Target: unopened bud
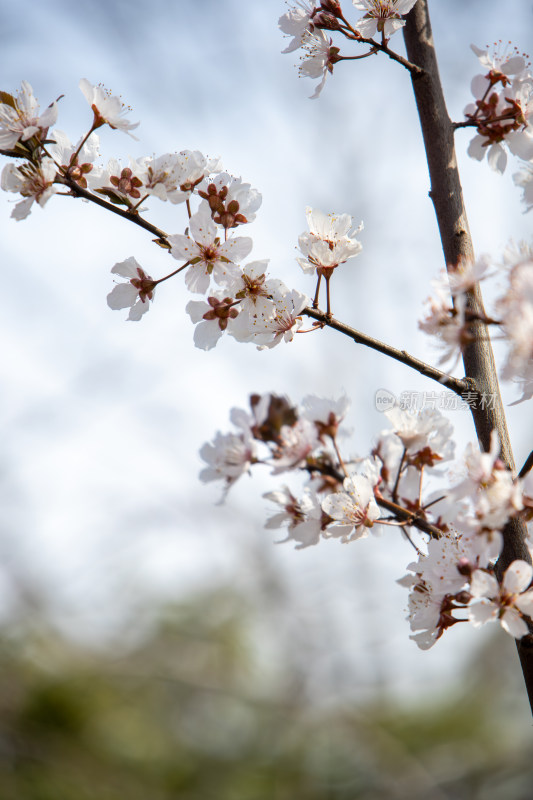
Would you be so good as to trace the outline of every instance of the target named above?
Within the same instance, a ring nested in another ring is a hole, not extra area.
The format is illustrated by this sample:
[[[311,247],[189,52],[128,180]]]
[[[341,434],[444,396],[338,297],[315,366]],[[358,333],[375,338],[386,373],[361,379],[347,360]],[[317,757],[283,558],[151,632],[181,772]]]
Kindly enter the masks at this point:
[[[457,569],[460,574],[466,577],[470,577],[474,569],[470,561],[466,558],[462,556],[457,563]]]
[[[325,11],[330,13],[335,16],[340,17],[342,13],[341,7],[340,3],[335,0],[321,0],[321,8]]]
[[[320,12],[312,17],[313,26],[318,29],[333,30],[338,30],[340,26],[336,16],[328,12]]]

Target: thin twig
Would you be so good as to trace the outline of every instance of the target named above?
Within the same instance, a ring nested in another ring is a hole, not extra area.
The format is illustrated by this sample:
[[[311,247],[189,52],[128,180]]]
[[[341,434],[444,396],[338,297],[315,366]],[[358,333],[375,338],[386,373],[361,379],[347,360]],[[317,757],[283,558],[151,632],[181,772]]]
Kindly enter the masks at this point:
[[[141,227],[156,236],[157,238],[166,242],[169,235],[135,213],[134,214],[106,201],[101,197],[82,188],[77,183],[67,176],[56,176],[56,183],[61,183],[69,187],[74,196],[81,197],[102,207],[120,216]]]
[[[399,350],[393,347],[356,330],[334,318],[328,316],[320,311],[307,307],[301,312],[318,321],[322,326],[329,327],[348,336],[357,343],[365,345],[398,361],[446,387],[460,396],[467,392],[476,392],[476,387],[474,382],[467,379],[454,378],[418,359],[403,350]]]

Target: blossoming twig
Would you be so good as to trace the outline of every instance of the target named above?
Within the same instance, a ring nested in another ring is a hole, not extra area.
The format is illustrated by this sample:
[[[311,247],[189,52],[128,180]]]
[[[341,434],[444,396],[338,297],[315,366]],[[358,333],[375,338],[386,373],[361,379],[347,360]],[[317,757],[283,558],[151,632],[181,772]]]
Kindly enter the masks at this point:
[[[63,177],[58,175],[55,182],[61,183],[69,187],[73,195],[79,196],[96,204],[128,220],[150,232],[158,238],[158,244],[168,247],[167,240],[168,235],[163,231],[141,217],[137,214],[132,214],[131,211],[124,210],[87,190],[82,188],[74,181],[67,176]]]

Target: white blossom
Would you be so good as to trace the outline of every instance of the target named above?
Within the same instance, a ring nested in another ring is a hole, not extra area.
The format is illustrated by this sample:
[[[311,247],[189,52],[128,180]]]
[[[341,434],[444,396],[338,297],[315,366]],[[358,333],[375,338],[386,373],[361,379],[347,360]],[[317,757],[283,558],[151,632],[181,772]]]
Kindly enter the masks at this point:
[[[344,479],[344,491],[329,494],[322,502],[322,508],[333,520],[351,528],[351,533],[347,534],[343,529],[343,541],[350,541],[368,536],[368,531],[380,515],[379,508],[375,500],[372,483],[365,476],[355,475]],[[327,529],[330,535],[335,536],[335,524]]]
[[[225,285],[240,273],[235,264],[248,255],[254,245],[250,237],[230,237],[222,243],[217,235],[218,231],[206,204],[202,204],[198,212],[190,218],[189,225],[192,238],[181,234],[168,236],[172,256],[179,260],[190,261],[191,265],[185,274],[185,281],[188,289],[193,292],[204,293],[209,289],[211,275],[218,284]]]
[[[474,600],[469,607],[469,620],[476,628],[488,622],[499,620],[503,628],[512,636],[518,639],[529,633],[528,625],[521,615],[525,614],[529,616],[533,614],[533,590],[528,591],[533,575],[533,567],[524,561],[516,560],[506,569],[501,586],[494,576],[482,570],[477,570],[472,574],[470,592]]]
[[[8,150],[14,149],[18,141],[24,142],[37,135],[39,139],[44,139],[48,130],[57,121],[57,102],[54,102],[39,116],[39,105],[34,95],[31,85],[26,81],[22,81],[21,90],[16,97],[4,94],[5,99],[9,102],[0,102],[0,148]]]
[[[391,35],[405,25],[405,21],[401,17],[407,14],[415,4],[416,0],[353,0],[354,7],[367,13],[356,23],[355,28],[364,38],[372,38],[378,31],[386,39],[390,39]]]
[[[19,165],[12,163],[6,164],[2,172],[0,184],[3,190],[21,194],[25,199],[18,203],[13,210],[11,216],[18,221],[26,218],[31,211],[32,206],[36,201],[42,208],[51,196],[59,190],[58,186],[53,184],[57,173],[57,168],[52,158],[44,157],[38,165],[29,162],[25,162]]]
[[[130,257],[124,261],[114,265],[111,272],[127,279],[126,283],[118,283],[107,297],[108,306],[114,310],[130,307],[128,318],[129,321],[139,321],[144,313],[149,310],[149,301],[154,299],[155,283],[151,277],[144,272],[134,257]]]
[[[289,53],[301,47],[304,36],[308,30],[311,16],[314,9],[314,3],[307,2],[307,0],[294,0],[294,5],[290,7],[288,12],[279,17],[278,25],[282,32],[287,36],[293,37],[288,46],[281,52]]]
[[[322,29],[316,29],[312,32],[308,31],[303,37],[302,48],[306,55],[302,57],[299,69],[300,76],[314,78],[322,78],[311,97],[311,99],[316,99],[320,94],[324,86],[328,74],[333,72],[333,67],[336,62],[339,49],[332,46],[332,39],[327,37]]]
[[[354,236],[363,228],[362,223],[354,230],[353,219],[349,214],[326,214],[319,210],[307,206],[306,215],[309,231],[302,233],[299,237],[299,247],[304,258],[297,257],[297,261],[305,273],[313,273],[322,268],[332,269],[361,253],[362,245]]]
[[[95,118],[94,127],[100,126],[107,123],[111,128],[120,130],[137,139],[130,131],[138,127],[139,123],[131,123],[126,117],[127,113],[132,110],[123,104],[119,97],[112,96],[110,92],[100,85],[96,86],[92,85],[87,79],[80,79],[79,87],[94,113]]]

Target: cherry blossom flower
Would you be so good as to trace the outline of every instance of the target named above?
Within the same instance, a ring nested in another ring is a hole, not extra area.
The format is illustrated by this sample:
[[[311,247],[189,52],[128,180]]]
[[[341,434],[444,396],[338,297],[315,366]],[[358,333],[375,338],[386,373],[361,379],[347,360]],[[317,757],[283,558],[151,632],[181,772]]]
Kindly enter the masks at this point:
[[[342,397],[338,400],[334,400],[308,395],[302,400],[303,412],[303,416],[313,422],[316,426],[320,441],[323,441],[325,436],[335,439],[340,425],[350,405],[350,401],[346,396]]]
[[[296,258],[305,273],[313,273],[321,269],[332,269],[352,258],[359,254],[362,249],[362,244],[353,236],[363,228],[362,223],[354,231],[353,218],[348,214],[326,214],[317,209],[306,207],[306,215],[309,231],[299,235],[299,247],[304,258]]]
[[[470,45],[471,49],[477,56],[482,66],[487,69],[492,73],[500,73],[506,76],[521,76],[527,72],[528,64],[523,56],[515,46],[509,51],[507,44],[502,51],[502,43],[500,39],[500,42],[495,42],[491,51],[488,47],[485,49],[480,48],[473,44]]]
[[[518,639],[529,633],[529,628],[522,615],[532,616],[533,612],[533,590],[528,590],[533,576],[533,567],[524,561],[518,560],[511,563],[504,575],[501,586],[493,575],[482,570],[475,570],[471,579],[470,592],[474,601],[469,607],[469,620],[475,628],[488,622],[498,620],[506,632]]]
[[[78,154],[79,141],[75,146],[70,141],[67,135],[63,132],[56,129],[48,136],[54,142],[47,145],[48,152],[55,162],[69,178],[83,188],[88,186],[87,176],[93,169],[93,162],[99,155],[99,136],[94,132],[83,145]]]
[[[316,99],[320,94],[324,86],[328,74],[333,72],[333,66],[339,59],[339,48],[332,46],[332,39],[327,37],[323,30],[318,29],[311,32],[309,31],[304,35],[301,46],[304,51],[307,55],[303,56],[299,68],[299,72],[301,76],[315,79],[322,76],[322,79],[315,89],[314,93],[310,97],[310,99]]]
[[[406,24],[402,16],[408,13],[415,4],[416,0],[353,0],[354,7],[366,12],[354,27],[364,38],[371,38],[378,32],[387,40],[398,30]]]
[[[190,261],[191,265],[185,274],[185,281],[189,291],[197,293],[204,293],[209,289],[211,275],[218,284],[226,285],[239,274],[239,269],[235,264],[250,254],[253,244],[251,237],[241,237],[229,238],[221,243],[217,235],[217,227],[212,220],[208,207],[204,203],[197,213],[190,218],[189,225],[192,237],[179,234],[169,236],[168,240],[171,245],[171,255],[178,260]]]
[[[320,444],[315,426],[308,419],[300,418],[292,425],[285,425],[281,428],[276,450],[273,454],[274,467],[271,474],[276,474],[304,466],[307,459]]]
[[[421,649],[429,649],[442,635],[446,629],[452,626],[461,619],[454,615],[454,611],[465,608],[470,599],[469,586],[470,575],[480,567],[485,567],[489,564],[485,544],[478,539],[455,535],[452,529],[438,539],[431,539],[428,544],[427,554],[420,553],[418,561],[410,563],[407,568],[415,574],[407,575],[396,582],[410,590],[408,602],[410,630],[419,631],[411,637]]]
[[[466,319],[466,295],[458,294],[453,307],[443,288],[436,286],[436,296],[427,298],[426,303],[428,310],[427,316],[418,322],[419,329],[436,338],[436,344],[441,350],[441,355],[437,363],[441,366],[448,363],[448,371],[453,370],[461,357],[463,350],[472,340],[472,334],[470,328],[470,324]]]
[[[196,325],[194,336],[194,342],[197,347],[204,350],[209,350],[214,347],[231,322],[239,313],[237,308],[235,308],[236,302],[232,297],[223,297],[219,295],[212,295],[207,298],[207,302],[201,301],[190,301],[186,307],[186,311]]]
[[[130,131],[138,127],[139,123],[132,123],[126,119],[126,114],[132,110],[125,106],[118,97],[112,96],[110,92],[100,85],[96,86],[92,85],[87,79],[80,79],[79,87],[93,111],[94,115],[93,129],[108,124],[111,128],[120,130],[128,134],[134,139],[137,139]]]
[[[97,167],[90,172],[87,177],[88,186],[93,191],[104,196],[114,204],[123,204],[129,207],[137,206],[146,193],[143,188],[142,171],[134,160],[130,160],[130,166],[125,167],[116,159],[110,158],[106,167]]]
[[[45,139],[49,127],[55,124],[57,117],[57,102],[53,102],[39,117],[39,106],[30,84],[26,81],[22,81],[21,90],[16,97],[4,93],[4,102],[0,102],[0,149],[13,150],[19,141],[26,142],[35,135],[41,140]]]
[[[533,396],[533,249],[524,243],[517,248],[507,248],[504,265],[508,276],[508,286],[505,292],[496,302],[496,307],[509,348],[501,374],[504,379],[518,381],[521,385],[524,394],[515,403],[523,402]]]
[[[433,466],[435,462],[441,462],[453,458],[454,443],[451,438],[453,431],[453,425],[437,409],[425,408],[418,412],[414,412],[395,406],[384,413],[393,426],[395,435],[401,440],[409,463],[419,469],[425,466]]]
[[[229,284],[229,288],[234,297],[240,301],[240,316],[263,315],[267,317],[272,316],[275,309],[272,297],[283,291],[283,282],[278,279],[266,279],[266,272],[268,265],[268,259],[250,262],[242,267],[239,275],[232,278]]]
[[[322,511],[319,500],[314,493],[306,491],[298,501],[286,486],[283,489],[265,493],[263,497],[277,504],[282,509],[269,518],[265,524],[265,529],[277,529],[287,524],[288,536],[281,542],[296,541],[296,549],[301,549],[318,543],[322,531],[329,519]]]
[[[10,216],[19,221],[24,219],[30,214],[32,206],[36,201],[42,208],[51,196],[58,191],[59,187],[53,184],[57,174],[57,166],[51,158],[44,157],[38,165],[28,162],[19,165],[12,163],[5,165],[1,177],[0,185],[3,190],[20,193],[25,199],[17,203]]]
[[[139,321],[144,313],[149,310],[149,301],[153,300],[156,282],[142,269],[134,257],[130,257],[124,261],[115,264],[111,272],[127,279],[126,283],[118,283],[107,297],[108,306],[114,310],[130,307],[128,321]]]
[[[176,159],[175,175],[176,179],[177,189],[168,194],[168,198],[172,203],[176,204],[184,202],[190,198],[193,192],[198,190],[203,184],[207,185],[206,180],[210,175],[221,173],[222,168],[219,158],[208,158],[199,151],[182,150],[177,154]]]
[[[296,290],[277,293],[273,297],[273,315],[258,314],[249,318],[249,333],[246,341],[253,341],[258,345],[258,349],[272,348],[282,341],[290,342],[302,324],[301,312],[309,303],[309,298]]]
[[[470,507],[467,513],[459,512],[457,520],[464,528],[487,537],[489,542],[493,540],[495,549],[501,546],[502,537],[500,531],[511,516],[516,516],[523,506],[520,485],[499,458],[500,445],[497,431],[491,433],[491,443],[489,452],[482,452],[477,445],[469,443],[465,451],[464,460],[468,475],[448,491],[451,504],[464,498],[469,502]]]
[[[252,222],[255,218],[255,213],[261,205],[262,195],[248,183],[243,183],[242,178],[236,178],[226,173],[220,173],[210,180],[205,179],[197,186],[196,191],[208,203],[212,217],[215,223],[227,229],[243,224]]]
[[[529,162],[523,165],[520,171],[513,175],[514,184],[523,188],[522,201],[526,208],[526,212],[531,210],[533,207],[533,160],[529,160]]]
[[[380,515],[379,508],[375,500],[372,483],[364,475],[355,475],[344,479],[344,491],[330,494],[322,501],[322,510],[334,520],[350,527],[351,533],[342,532],[342,541],[350,541],[368,536],[368,531]],[[328,534],[335,536],[335,524],[328,528]]]
[[[295,5],[287,12],[279,18],[278,25],[282,32],[287,36],[293,37],[289,44],[282,52],[283,54],[292,52],[302,46],[303,39],[309,28],[310,21],[314,8],[314,3],[307,2],[307,0],[294,0]]]
[[[255,448],[253,440],[244,432],[223,434],[218,431],[212,443],[205,443],[200,450],[200,457],[209,465],[200,472],[200,479],[204,482],[209,482],[215,480],[223,480],[225,484],[225,491],[223,497],[240,476],[249,471],[250,466],[255,460]]]
[[[529,72],[523,56],[517,55],[517,51],[512,55],[496,53],[491,57],[488,52],[472,46],[473,51],[477,54],[483,66],[490,68],[487,74],[474,76],[471,87],[476,102],[467,106],[464,113],[468,120],[476,123],[478,133],[469,144],[468,153],[471,157],[481,161],[487,153],[489,167],[503,174],[507,163],[507,154],[503,146],[505,144],[514,155],[526,160],[533,158],[533,78]]]
[[[177,154],[167,154],[158,157],[144,156],[132,162],[132,171],[141,181],[144,187],[143,193],[155,196],[162,201],[166,201],[170,199],[170,195],[178,190],[178,181],[176,172],[178,165],[178,158]]]

